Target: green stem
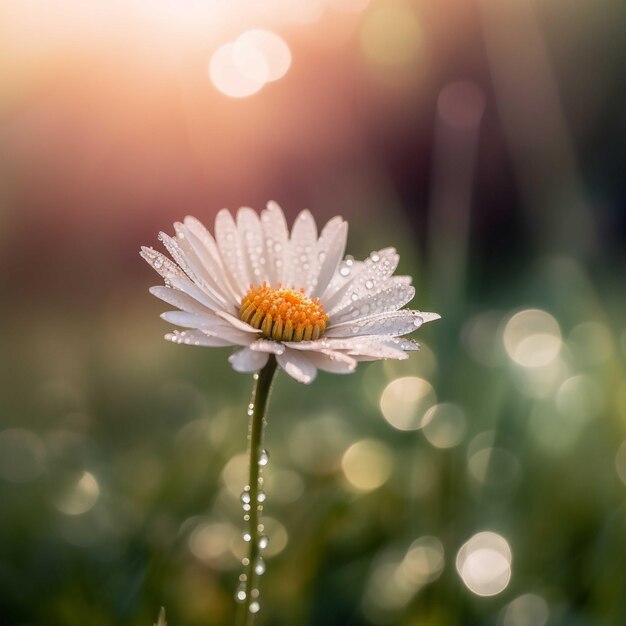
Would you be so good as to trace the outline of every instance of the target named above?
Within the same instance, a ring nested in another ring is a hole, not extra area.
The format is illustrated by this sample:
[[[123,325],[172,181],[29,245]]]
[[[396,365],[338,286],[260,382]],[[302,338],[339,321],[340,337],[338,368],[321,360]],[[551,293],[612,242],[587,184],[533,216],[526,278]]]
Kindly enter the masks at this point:
[[[259,528],[259,515],[263,507],[259,500],[260,474],[260,459],[263,448],[263,432],[266,421],[266,413],[272,383],[277,366],[275,355],[270,355],[268,362],[258,373],[253,394],[253,400],[249,412],[250,416],[249,429],[249,479],[244,494],[249,494],[249,502],[250,508],[247,512],[250,537],[248,555],[244,561],[245,570],[242,578],[245,585],[245,597],[243,601],[243,609],[240,613],[238,624],[242,626],[251,626],[259,606],[257,581],[259,575],[254,569],[260,554],[259,540],[261,535]]]

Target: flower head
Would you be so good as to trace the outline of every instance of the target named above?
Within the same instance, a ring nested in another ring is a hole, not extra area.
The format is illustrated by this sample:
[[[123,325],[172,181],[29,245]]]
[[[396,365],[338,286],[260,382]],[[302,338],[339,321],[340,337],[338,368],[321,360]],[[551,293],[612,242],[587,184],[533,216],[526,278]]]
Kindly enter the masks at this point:
[[[353,372],[358,361],[408,358],[407,351],[419,349],[418,343],[404,337],[425,323],[440,318],[438,314],[402,309],[415,295],[409,276],[393,276],[400,257],[392,247],[375,252],[362,262],[344,256],[347,236],[347,223],[340,217],[331,218],[318,236],[316,224],[310,212],[302,210],[289,233],[283,211],[272,201],[260,215],[248,208],[240,208],[235,218],[225,209],[216,214],[214,238],[196,218],[186,217],[183,223],[174,223],[176,237],[161,233],[159,237],[173,259],[144,246],[140,255],[165,279],[165,285],[151,288],[151,293],[177,309],[163,314],[162,319],[189,330],[169,332],[165,338],[171,342],[210,347],[236,346],[241,347],[229,359],[234,369],[241,372],[252,372],[264,367],[271,353],[276,356],[278,363],[290,376],[303,383],[312,383],[318,369],[338,373]]]

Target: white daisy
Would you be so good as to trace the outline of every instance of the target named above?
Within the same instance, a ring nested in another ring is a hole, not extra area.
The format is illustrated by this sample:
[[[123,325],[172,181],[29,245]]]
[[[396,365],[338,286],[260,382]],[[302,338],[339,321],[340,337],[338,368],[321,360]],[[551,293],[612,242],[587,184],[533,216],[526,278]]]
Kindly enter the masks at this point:
[[[176,343],[212,347],[235,346],[241,347],[228,360],[238,372],[254,372],[265,366],[271,353],[288,374],[303,384],[313,382],[318,369],[336,373],[352,373],[359,361],[408,358],[407,351],[419,349],[418,343],[403,337],[425,323],[438,319],[440,315],[401,308],[413,298],[415,291],[408,276],[393,276],[400,258],[393,247],[374,252],[363,262],[344,257],[348,226],[341,217],[333,217],[318,235],[315,220],[307,209],[297,216],[290,234],[282,209],[271,201],[260,215],[248,208],[239,209],[235,220],[229,211],[222,209],[215,219],[215,237],[194,217],[186,217],[183,223],[174,223],[176,236],[158,235],[174,261],[151,248],[143,247],[140,255],[165,279],[165,286],[152,287],[149,292],[177,309],[162,314],[164,320],[189,330],[169,332],[165,338]]]

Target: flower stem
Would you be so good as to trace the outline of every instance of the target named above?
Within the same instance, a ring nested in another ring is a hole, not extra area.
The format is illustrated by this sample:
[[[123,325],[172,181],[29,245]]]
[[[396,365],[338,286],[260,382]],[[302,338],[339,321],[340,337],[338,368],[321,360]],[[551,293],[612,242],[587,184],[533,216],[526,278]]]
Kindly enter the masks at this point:
[[[249,472],[248,483],[242,495],[245,514],[244,518],[248,522],[249,545],[248,556],[243,560],[244,568],[244,573],[241,578],[245,591],[245,596],[242,603],[244,608],[240,613],[238,622],[239,626],[251,626],[259,609],[257,580],[260,573],[258,567],[260,555],[260,541],[262,528],[259,519],[263,507],[262,503],[263,499],[259,498],[261,482],[261,466],[267,462],[267,456],[262,460],[263,448],[263,434],[270,391],[277,365],[275,356],[271,354],[266,364],[258,373],[253,394],[253,399],[248,412],[250,416],[249,429]]]

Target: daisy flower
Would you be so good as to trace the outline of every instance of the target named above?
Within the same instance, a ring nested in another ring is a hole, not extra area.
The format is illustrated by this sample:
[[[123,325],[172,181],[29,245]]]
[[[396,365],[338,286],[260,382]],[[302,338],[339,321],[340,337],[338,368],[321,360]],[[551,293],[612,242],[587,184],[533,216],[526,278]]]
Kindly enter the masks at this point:
[[[283,211],[272,201],[260,215],[248,208],[240,208],[235,218],[224,208],[215,217],[215,237],[196,219],[190,216],[174,224],[175,237],[160,232],[159,237],[174,261],[151,248],[143,247],[140,255],[165,279],[165,286],[153,286],[149,292],[177,309],[161,314],[164,320],[188,330],[169,332],[164,338],[175,343],[213,347],[239,346],[228,360],[237,372],[254,372],[264,367],[272,354],[285,372],[301,383],[313,382],[318,369],[336,373],[351,373],[359,361],[408,358],[407,351],[420,349],[418,343],[404,337],[425,323],[440,318],[437,314],[401,308],[416,294],[409,276],[393,276],[400,259],[394,248],[386,248],[372,253],[362,262],[345,255],[348,225],[341,217],[334,217],[324,226],[319,236],[314,218],[307,209],[298,214],[290,233]]]
[[[151,293],[177,309],[161,315],[168,322],[188,329],[167,334],[165,338],[176,343],[214,347],[237,346],[229,361],[239,372],[258,372],[252,401],[248,406],[250,421],[248,432],[249,448],[248,481],[241,495],[245,527],[243,538],[249,544],[235,598],[245,609],[239,613],[239,626],[250,626],[260,609],[258,579],[266,571],[262,553],[269,543],[260,520],[265,500],[262,470],[270,458],[263,446],[263,433],[271,385],[278,366],[301,383],[313,382],[318,369],[338,373],[352,373],[359,361],[408,358],[408,351],[419,349],[418,343],[404,337],[426,322],[438,319],[440,315],[401,308],[413,298],[415,291],[408,276],[393,276],[400,258],[392,247],[371,253],[363,262],[345,256],[348,224],[340,217],[332,218],[319,233],[310,211],[301,211],[289,233],[284,214],[276,203],[271,202],[260,215],[248,208],[240,208],[235,219],[226,209],[217,213],[214,238],[196,218],[186,217],[183,223],[174,223],[175,235],[159,234],[172,259],[150,248],[142,248],[142,257],[165,279],[165,286],[152,287]]]

